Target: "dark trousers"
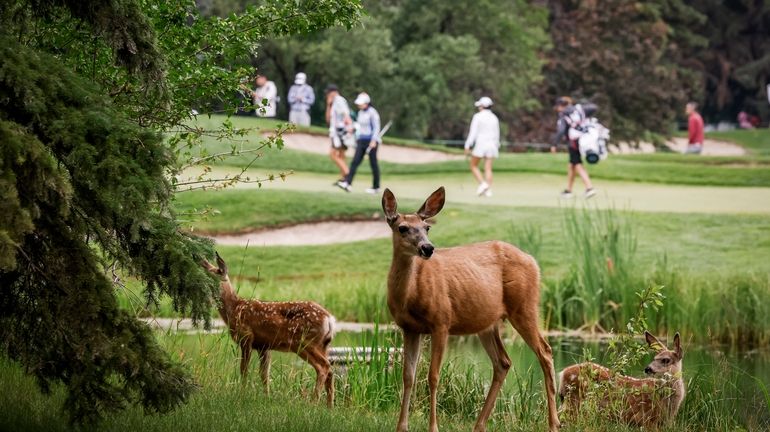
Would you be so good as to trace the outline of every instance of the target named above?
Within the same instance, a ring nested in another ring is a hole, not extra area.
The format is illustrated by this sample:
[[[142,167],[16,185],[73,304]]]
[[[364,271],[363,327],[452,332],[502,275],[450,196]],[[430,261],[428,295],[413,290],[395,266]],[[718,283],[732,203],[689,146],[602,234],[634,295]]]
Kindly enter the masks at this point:
[[[349,173],[347,176],[346,180],[348,184],[352,184],[355,174],[365,155],[371,140],[367,139],[358,139],[355,154],[350,166]],[[373,189],[379,189],[380,185],[380,174],[377,159],[377,152],[379,145],[368,152],[373,179]]]

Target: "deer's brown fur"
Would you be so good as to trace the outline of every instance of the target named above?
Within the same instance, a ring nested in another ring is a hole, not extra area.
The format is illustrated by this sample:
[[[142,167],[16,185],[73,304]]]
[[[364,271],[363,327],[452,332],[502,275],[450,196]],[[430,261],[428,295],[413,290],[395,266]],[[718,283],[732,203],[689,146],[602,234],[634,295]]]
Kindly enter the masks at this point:
[[[314,393],[316,398],[320,397],[321,388],[325,386],[328,406],[332,407],[334,398],[333,375],[327,355],[328,348],[333,336],[335,320],[333,316],[321,306],[314,302],[269,302],[242,299],[235,293],[228,275],[225,261],[217,254],[217,268],[204,260],[202,266],[220,278],[221,304],[218,309],[220,315],[227,325],[233,340],[241,347],[241,359],[240,370],[243,381],[246,378],[252,350],[256,350],[260,357],[260,371],[265,391],[269,394],[269,381],[270,351],[293,352],[306,361],[316,370],[317,377]]]
[[[678,333],[674,337],[675,350],[669,350],[652,335],[644,332],[648,343],[658,351],[652,362],[645,368],[645,372],[653,377],[645,378],[635,378],[615,373],[606,367],[590,362],[573,365],[566,368],[559,374],[560,385],[559,394],[563,401],[563,409],[566,415],[573,419],[580,414],[581,405],[595,384],[594,391],[600,391],[604,393],[597,396],[597,406],[609,417],[632,425],[648,427],[658,427],[674,419],[685,396],[685,386],[682,377],[682,352]]]
[[[538,318],[540,291],[540,275],[539,268],[534,258],[511,245],[500,241],[492,241],[451,248],[435,249],[427,236],[431,220],[443,207],[445,194],[443,186],[433,193],[415,214],[398,214],[396,199],[392,192],[386,189],[382,199],[383,209],[392,231],[393,257],[388,279],[388,305],[395,322],[403,329],[404,345],[403,394],[397,431],[407,431],[409,402],[418,358],[421,335],[431,334],[431,358],[429,382],[431,396],[430,431],[438,431],[436,411],[438,379],[442,358],[449,335],[477,334],[493,364],[493,379],[485,402],[474,428],[475,431],[484,431],[500,389],[511,364],[497,327],[502,319],[509,321],[535,353],[543,370],[549,413],[549,427],[552,432],[559,428],[555,398],[555,378],[550,347],[538,330]]]

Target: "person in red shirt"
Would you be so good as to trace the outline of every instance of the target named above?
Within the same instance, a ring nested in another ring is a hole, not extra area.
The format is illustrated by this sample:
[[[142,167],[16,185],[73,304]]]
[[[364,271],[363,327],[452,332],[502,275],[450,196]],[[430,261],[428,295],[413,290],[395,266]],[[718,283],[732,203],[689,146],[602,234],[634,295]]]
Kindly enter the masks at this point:
[[[685,153],[699,154],[702,152],[704,139],[704,123],[701,116],[697,111],[697,102],[688,102],[685,111],[688,116],[688,145]]]

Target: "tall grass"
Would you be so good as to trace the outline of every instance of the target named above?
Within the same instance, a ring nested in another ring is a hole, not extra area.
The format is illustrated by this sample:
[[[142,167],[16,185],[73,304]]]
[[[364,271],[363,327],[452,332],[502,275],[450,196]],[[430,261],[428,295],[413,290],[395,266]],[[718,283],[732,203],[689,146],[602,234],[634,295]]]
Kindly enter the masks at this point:
[[[338,335],[334,342],[370,347],[374,353],[371,359],[357,358],[345,368],[335,368],[337,400],[334,408],[329,410],[309,397],[315,378],[314,370],[294,354],[274,353],[271,374],[271,396],[265,396],[257,372],[256,358],[251,366],[251,373],[245,384],[241,383],[238,371],[239,353],[226,332],[210,335],[189,335],[158,332],[158,339],[175,359],[187,364],[201,387],[188,404],[165,416],[145,416],[139,408],[130,408],[125,412],[111,415],[98,429],[108,431],[136,430],[151,431],[184,430],[188,432],[219,430],[322,431],[391,431],[395,426],[401,395],[401,357],[390,358],[386,353],[388,348],[401,348],[400,334],[376,329],[373,333],[358,335]],[[663,431],[740,430],[763,430],[767,425],[770,406],[763,412],[760,406],[754,414],[745,406],[753,396],[737,384],[744,373],[726,361],[707,362],[690,360],[684,371],[689,393],[676,422]],[[477,340],[453,339],[441,375],[439,399],[440,420],[443,431],[469,430],[478,415],[491,379],[491,367]],[[36,430],[51,432],[69,430],[60,411],[64,396],[62,387],[54,386],[50,397],[40,394],[33,380],[13,363],[0,359],[0,430]],[[490,423],[490,430],[522,431],[543,430],[546,423],[542,379],[535,359],[522,343],[507,346],[515,365],[507,378]],[[426,430],[429,407],[427,373],[429,366],[428,341],[424,342],[415,385],[410,420],[413,430]],[[634,429],[588,416],[582,423],[567,425],[565,430],[593,430],[626,432]]]
[[[659,310],[649,316],[650,330],[654,332],[677,331],[693,335],[696,339],[727,343],[748,348],[770,344],[770,303],[764,300],[770,292],[770,274],[755,271],[744,273],[739,269],[722,273],[694,274],[685,269],[672,265],[664,252],[651,267],[643,267],[636,264],[637,236],[627,216],[614,210],[592,211],[586,209],[566,208],[564,212],[564,241],[573,250],[563,258],[570,263],[566,275],[544,279],[542,301],[546,327],[606,331],[622,329],[634,315],[638,300],[637,293],[651,286],[662,286],[661,291],[666,300]],[[522,243],[522,248],[536,251],[540,249],[537,227],[526,227],[512,231],[512,237]]]
[[[621,326],[632,312],[635,288],[640,284],[634,282],[637,275],[633,266],[637,243],[630,225],[616,210],[593,211],[586,208],[578,209],[573,207],[564,210],[564,240],[572,251],[563,258],[571,263],[566,276],[559,280],[545,282],[548,287],[545,297],[546,313],[555,327],[577,327],[591,331],[604,331]]]

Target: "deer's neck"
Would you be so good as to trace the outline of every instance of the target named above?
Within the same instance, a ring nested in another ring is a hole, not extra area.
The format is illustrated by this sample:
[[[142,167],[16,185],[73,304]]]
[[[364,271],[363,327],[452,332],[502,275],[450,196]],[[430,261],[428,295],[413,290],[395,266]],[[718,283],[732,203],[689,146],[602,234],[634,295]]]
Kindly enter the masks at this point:
[[[238,296],[235,292],[228,278],[227,280],[221,282],[221,289],[220,294],[222,303],[219,309],[220,316],[228,325],[231,323],[231,319],[234,315],[235,308],[240,300]]]
[[[395,247],[388,279],[388,289],[389,297],[393,300],[403,300],[407,298],[412,287],[414,279],[414,274],[416,265],[414,256],[407,255],[399,252]]]
[[[671,418],[675,416],[685,396],[685,386],[684,381],[681,376],[681,371],[677,374],[664,377],[662,385],[666,393],[663,400],[668,411],[668,414]]]

